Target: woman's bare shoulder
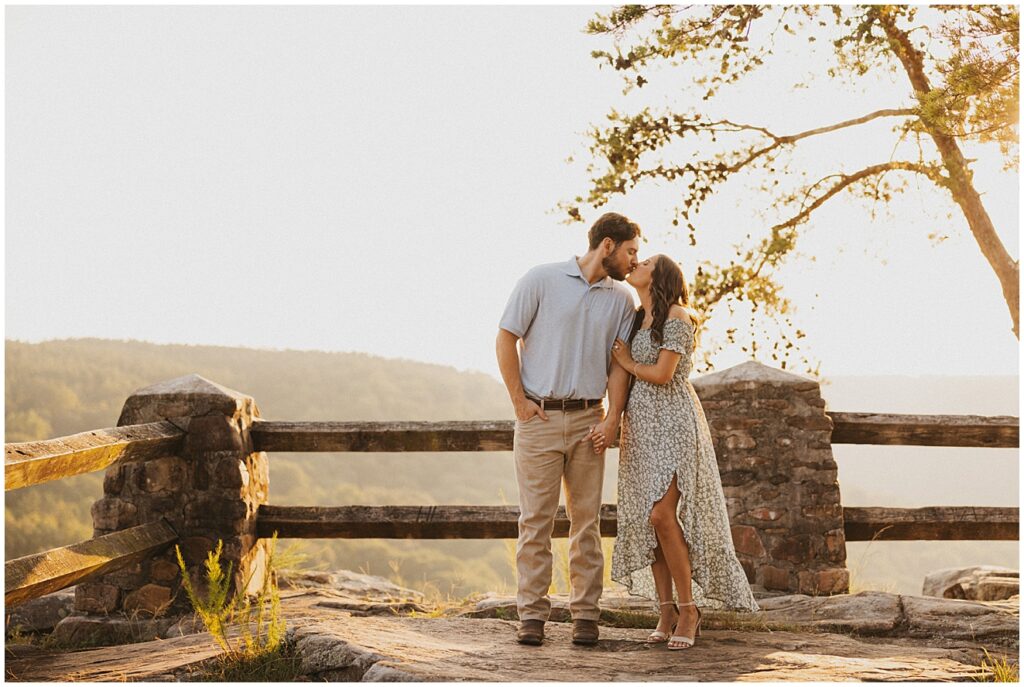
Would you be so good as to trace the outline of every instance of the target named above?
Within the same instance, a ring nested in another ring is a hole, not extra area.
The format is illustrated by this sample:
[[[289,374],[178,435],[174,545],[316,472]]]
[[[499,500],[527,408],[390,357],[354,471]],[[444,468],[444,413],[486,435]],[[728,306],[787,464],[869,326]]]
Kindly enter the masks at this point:
[[[670,308],[668,314],[668,318],[673,319],[671,318],[677,319],[695,326],[698,321],[696,314],[692,309],[674,303]]]

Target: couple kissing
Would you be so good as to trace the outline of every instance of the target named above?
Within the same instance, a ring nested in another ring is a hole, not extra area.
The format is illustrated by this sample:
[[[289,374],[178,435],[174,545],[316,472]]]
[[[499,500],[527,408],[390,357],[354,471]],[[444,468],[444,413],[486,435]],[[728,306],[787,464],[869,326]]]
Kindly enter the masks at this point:
[[[680,265],[664,255],[638,260],[640,228],[621,214],[605,213],[590,227],[588,251],[582,256],[531,268],[515,285],[500,321],[496,344],[499,369],[515,409],[514,456],[520,511],[516,552],[518,643],[541,646],[551,606],[548,592],[552,575],[551,533],[563,482],[569,526],[570,606],[574,644],[597,644],[604,564],[599,525],[606,448],[621,432],[618,477],[618,513],[611,576],[632,594],[655,601],[661,619],[647,642],[666,643],[669,650],[690,648],[700,634],[701,608],[759,611],[733,547],[727,511],[710,431],[697,395],[688,379],[701,318],[691,305]],[[641,306],[637,307],[623,280],[635,290]]]

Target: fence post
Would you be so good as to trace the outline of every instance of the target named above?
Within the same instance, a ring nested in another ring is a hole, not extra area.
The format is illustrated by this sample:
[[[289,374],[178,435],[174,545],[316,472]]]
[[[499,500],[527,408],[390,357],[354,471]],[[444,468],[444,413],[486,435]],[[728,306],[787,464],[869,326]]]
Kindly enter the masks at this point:
[[[125,403],[117,426],[168,420],[187,433],[179,455],[167,455],[136,463],[116,464],[106,471],[103,497],[92,506],[94,537],[163,518],[174,528],[192,579],[201,583],[206,554],[223,540],[222,564],[234,571],[234,591],[257,591],[267,573],[266,547],[256,536],[256,516],[259,505],[267,501],[269,474],[266,453],[253,451],[249,430],[259,412],[252,398],[193,374],[152,385],[134,392]],[[89,614],[140,613],[144,617],[183,612],[189,609],[173,548],[95,582],[80,584],[76,589],[75,610]]]
[[[842,505],[831,443],[832,420],[826,415],[818,381],[750,361],[728,369],[692,380],[711,426],[736,552],[750,582],[768,589],[818,595],[848,592],[849,587]]]

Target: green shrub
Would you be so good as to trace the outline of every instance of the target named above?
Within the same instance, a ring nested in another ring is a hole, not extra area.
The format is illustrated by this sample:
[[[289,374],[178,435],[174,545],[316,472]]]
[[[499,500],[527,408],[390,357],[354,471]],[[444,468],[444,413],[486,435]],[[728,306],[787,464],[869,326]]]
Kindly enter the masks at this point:
[[[267,573],[259,592],[253,600],[244,591],[232,596],[232,564],[224,572],[220,562],[224,542],[219,541],[215,550],[209,553],[205,562],[207,590],[201,597],[194,588],[179,547],[176,546],[177,559],[182,572],[183,585],[190,602],[214,640],[225,653],[227,660],[254,659],[264,655],[279,652],[285,636],[286,622],[281,612],[279,591],[272,575],[277,537],[276,531],[268,544]],[[243,591],[248,587],[251,577],[242,586]],[[237,638],[232,636],[232,628],[237,629]]]

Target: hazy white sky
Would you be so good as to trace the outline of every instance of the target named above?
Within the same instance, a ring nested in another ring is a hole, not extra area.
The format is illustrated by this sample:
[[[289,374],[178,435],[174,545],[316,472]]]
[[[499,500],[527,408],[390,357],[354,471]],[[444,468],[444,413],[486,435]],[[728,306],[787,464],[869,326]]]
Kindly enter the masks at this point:
[[[560,225],[554,205],[587,189],[583,164],[566,164],[569,154],[585,157],[584,131],[614,106],[633,112],[643,103],[687,105],[687,71],[668,73],[642,92],[623,97],[620,78],[588,56],[608,41],[581,33],[593,10],[585,7],[35,7],[6,8],[6,337],[27,340],[90,336],[167,342],[354,351],[433,362],[497,374],[492,345],[498,319],[512,284],[528,267],[585,251],[585,227]],[[949,198],[925,184],[870,222],[864,202],[839,199],[821,210],[799,247],[818,259],[793,261],[782,275],[808,350],[829,374],[1017,374],[1018,349],[998,284]],[[725,94],[716,106],[736,120],[770,125],[788,134],[908,102],[904,74],[886,75],[855,91],[820,78],[799,92],[784,89],[817,61],[805,54],[779,57],[766,72]],[[646,189],[609,207],[637,219],[651,240],[645,252],[669,252],[691,272],[699,259],[725,259],[732,242],[771,224],[761,199],[739,184],[708,204],[698,249],[664,236],[673,203],[672,187]],[[893,140],[886,121],[817,141],[801,155],[810,173],[889,160]],[[989,150],[969,151],[989,210],[1012,254],[1018,255],[1018,181]],[[933,247],[926,234],[948,230],[951,238]],[[719,360],[719,368],[745,358],[736,349]]]

